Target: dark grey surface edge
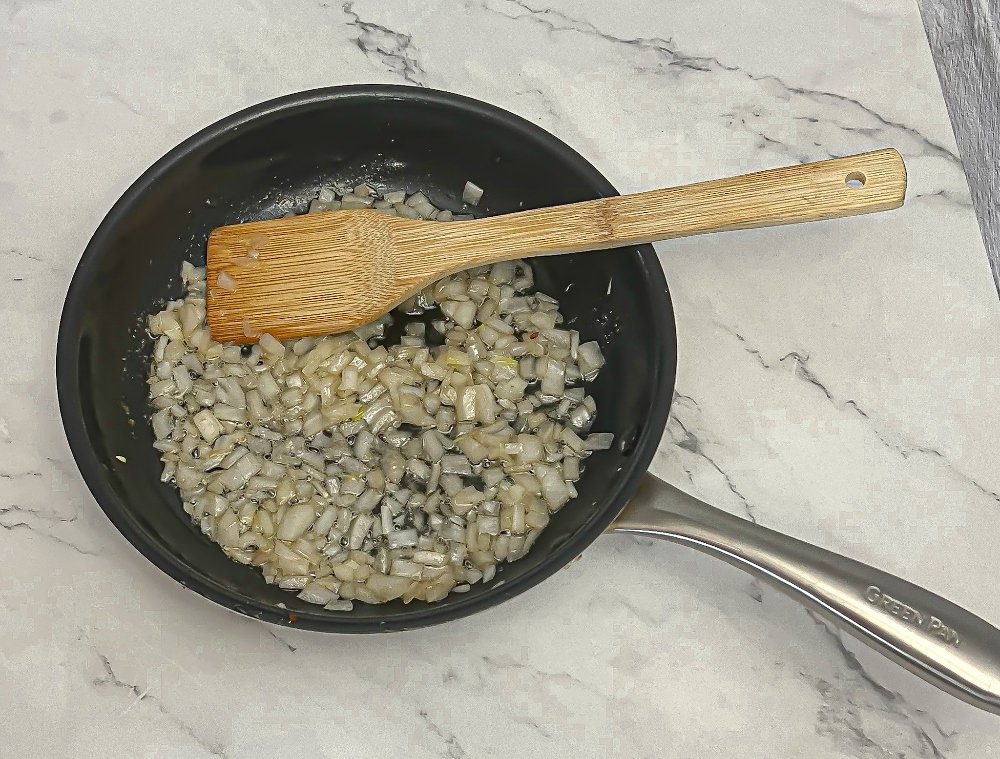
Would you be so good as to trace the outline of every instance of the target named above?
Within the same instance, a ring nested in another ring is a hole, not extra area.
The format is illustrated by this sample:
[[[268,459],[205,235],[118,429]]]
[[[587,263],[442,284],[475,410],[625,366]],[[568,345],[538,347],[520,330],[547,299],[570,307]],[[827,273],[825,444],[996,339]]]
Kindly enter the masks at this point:
[[[966,174],[996,286],[1000,293],[1000,0],[918,0],[923,21]]]

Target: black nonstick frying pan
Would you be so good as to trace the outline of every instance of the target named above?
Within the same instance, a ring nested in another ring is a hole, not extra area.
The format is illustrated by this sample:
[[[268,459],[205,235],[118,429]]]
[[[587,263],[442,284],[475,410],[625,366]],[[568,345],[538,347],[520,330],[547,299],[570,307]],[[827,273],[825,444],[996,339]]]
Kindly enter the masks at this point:
[[[213,227],[303,210],[322,185],[370,180],[392,188],[425,191],[436,205],[459,210],[461,189],[470,177],[487,190],[483,211],[494,214],[618,194],[588,161],[547,132],[505,111],[467,98],[414,87],[352,86],[311,91],[263,103],[222,120],[184,142],[146,171],[112,208],[85,250],[68,292],[58,335],[57,380],[61,411],[70,446],[89,488],[114,525],[148,559],[183,585],[235,611],[270,622],[329,632],[397,631],[439,623],[465,616],[521,593],[566,565],[609,527],[684,542],[758,574],[929,681],[983,708],[1000,711],[1000,631],[949,602],[890,575],[726,515],[646,475],[668,417],[676,366],[676,336],[669,291],[652,247],[645,245],[610,255],[588,254],[534,260],[538,289],[559,295],[562,312],[585,339],[598,339],[608,362],[590,391],[597,400],[599,428],[615,434],[615,447],[592,456],[578,485],[579,498],[557,513],[525,559],[503,566],[494,581],[436,603],[356,604],[351,612],[329,612],[267,584],[256,569],[232,562],[190,523],[174,487],[160,482],[160,467],[147,415],[146,367],[151,346],[144,328],[144,316],[181,294],[179,271],[182,260],[204,263],[205,239]]]

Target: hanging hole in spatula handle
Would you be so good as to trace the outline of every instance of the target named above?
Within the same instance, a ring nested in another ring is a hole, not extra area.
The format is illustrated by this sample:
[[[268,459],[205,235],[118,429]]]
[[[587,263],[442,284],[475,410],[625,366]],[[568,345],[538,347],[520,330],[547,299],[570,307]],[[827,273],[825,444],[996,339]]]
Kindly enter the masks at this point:
[[[845,183],[848,188],[853,189],[861,189],[864,185],[867,179],[863,173],[859,171],[851,171],[845,178]]]

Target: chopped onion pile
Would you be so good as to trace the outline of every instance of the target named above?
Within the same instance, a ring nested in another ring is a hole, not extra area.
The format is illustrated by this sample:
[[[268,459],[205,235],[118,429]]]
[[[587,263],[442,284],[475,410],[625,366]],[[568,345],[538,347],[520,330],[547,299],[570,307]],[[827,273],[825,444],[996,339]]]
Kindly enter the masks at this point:
[[[250,348],[212,342],[206,322],[204,270],[185,262],[181,271],[188,294],[148,320],[155,341],[149,380],[155,446],[164,462],[162,480],[177,483],[187,514],[235,561],[260,567],[266,580],[330,610],[349,610],[353,600],[379,604],[393,599],[435,601],[494,578],[499,563],[523,558],[555,512],[577,495],[574,485],[590,452],[611,447],[610,433],[589,433],[597,408],[582,383],[594,379],[605,361],[596,342],[581,343],[578,331],[563,328],[557,301],[541,293],[527,294],[533,286],[532,270],[523,261],[477,268],[442,279],[399,307],[404,324],[399,345],[382,344],[391,316],[344,335],[279,342],[266,333]],[[377,195],[364,184],[349,194],[385,212],[443,218],[422,193]],[[357,206],[325,189],[311,211]],[[436,308],[435,319],[412,318]]]

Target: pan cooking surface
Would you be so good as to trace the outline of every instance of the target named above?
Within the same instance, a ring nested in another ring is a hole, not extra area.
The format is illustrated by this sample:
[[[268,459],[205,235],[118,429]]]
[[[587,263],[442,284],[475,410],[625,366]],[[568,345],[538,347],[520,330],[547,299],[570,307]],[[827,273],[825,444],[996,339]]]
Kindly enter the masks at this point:
[[[380,188],[423,190],[435,204],[458,211],[466,179],[486,189],[480,211],[495,214],[616,194],[612,186],[584,159],[544,131],[504,111],[458,96],[415,88],[365,86],[318,90],[265,103],[218,122],[173,150],[138,179],[107,216],[84,253],[67,297],[59,334],[57,377],[62,415],[74,456],[95,498],[121,532],[156,565],[187,586],[225,606],[268,621],[336,632],[362,632],[413,628],[465,616],[525,590],[568,563],[607,527],[638,485],[659,443],[672,395],[676,357],[676,338],[671,305],[662,272],[651,246],[532,260],[538,289],[558,298],[568,323],[586,340],[598,339],[608,362],[591,388],[599,409],[594,430],[614,432],[616,446],[589,459],[575,499],[557,514],[525,559],[504,566],[492,583],[434,604],[355,605],[353,612],[327,612],[265,583],[257,569],[233,563],[189,522],[174,485],[159,482],[160,466],[149,426],[145,378],[151,343],[142,326],[144,316],[182,293],[178,270],[184,259],[203,265],[206,234],[216,226],[303,210],[322,185],[373,182]]]

